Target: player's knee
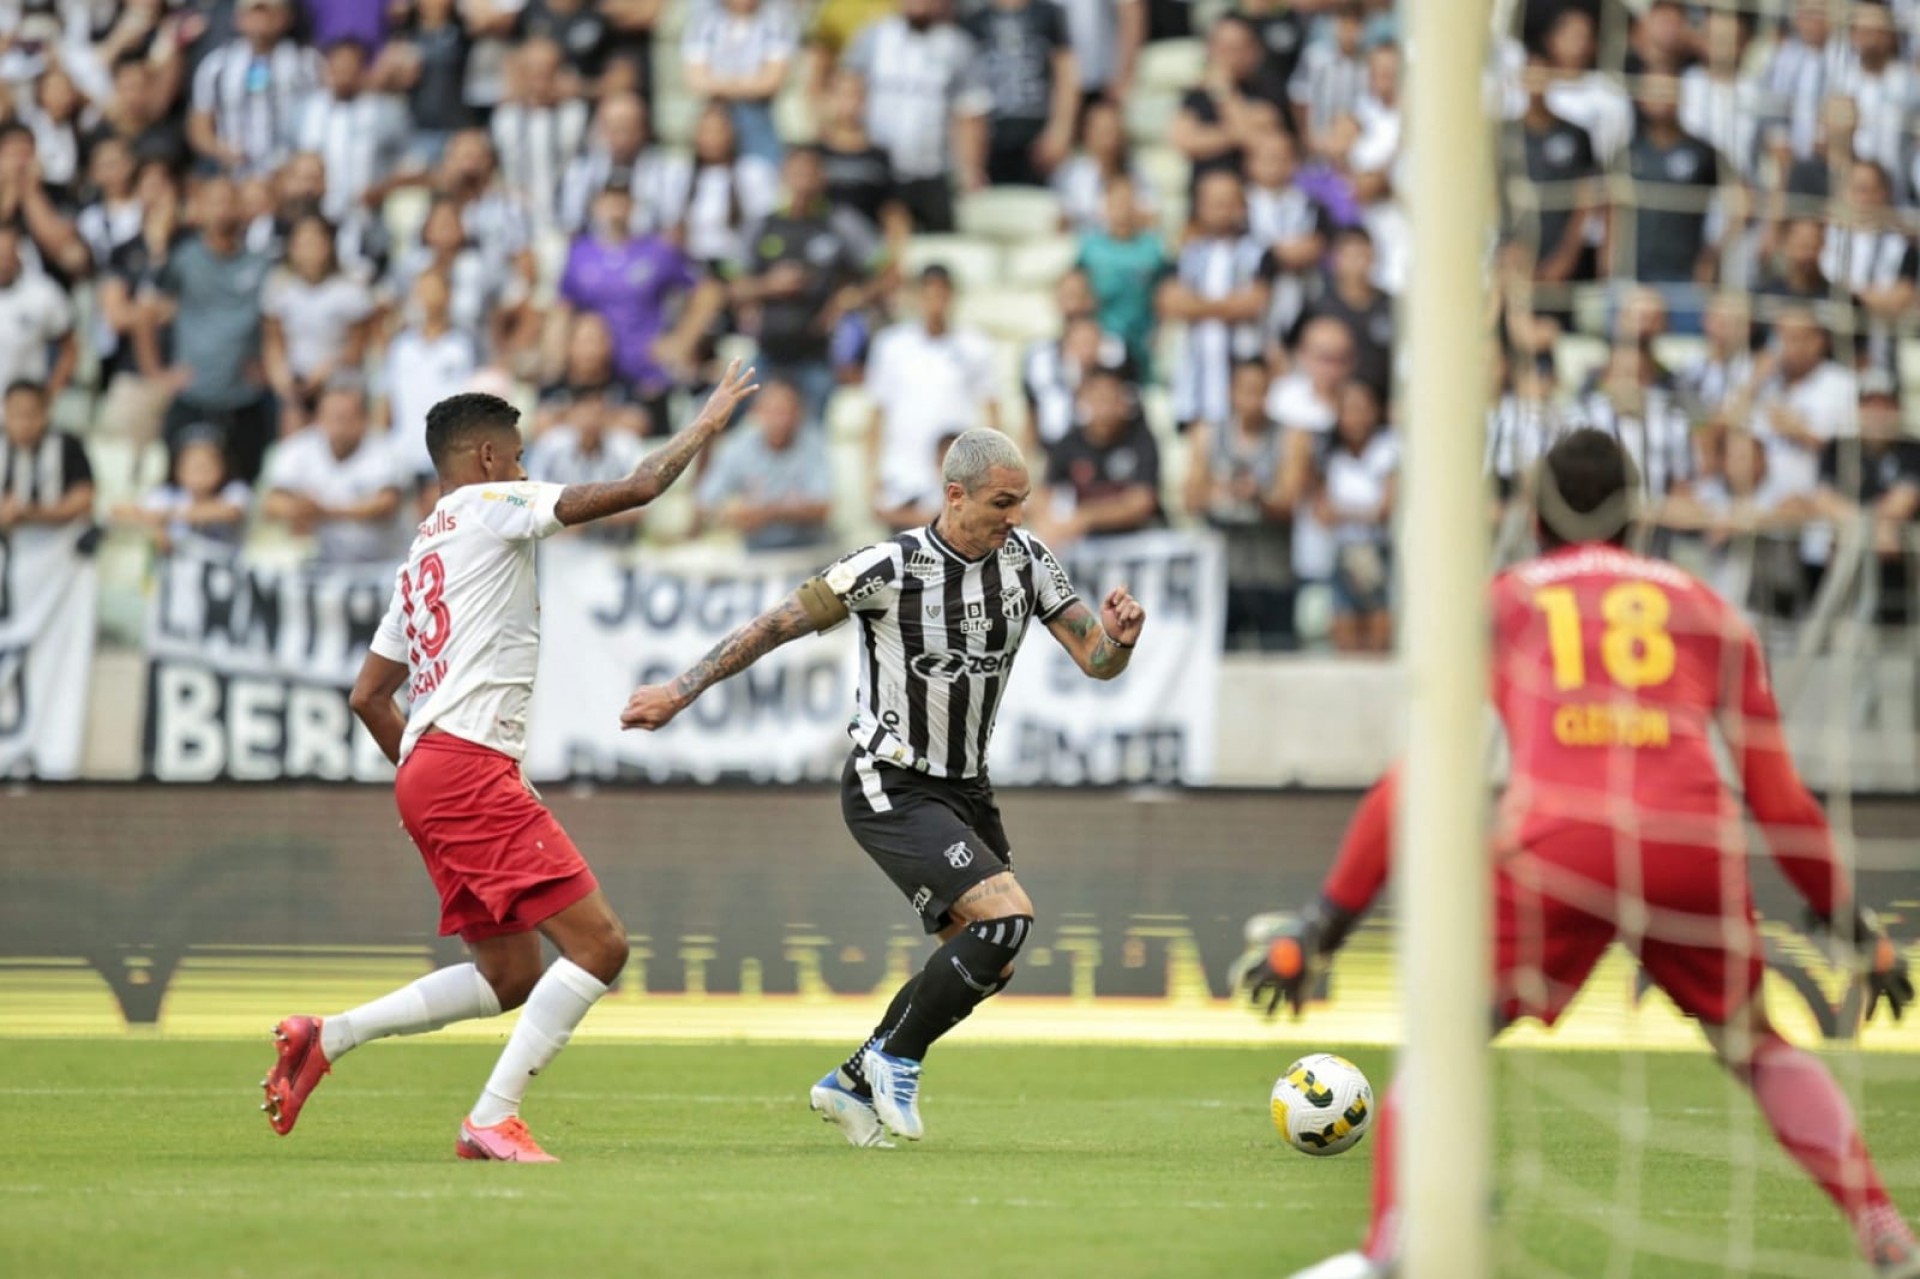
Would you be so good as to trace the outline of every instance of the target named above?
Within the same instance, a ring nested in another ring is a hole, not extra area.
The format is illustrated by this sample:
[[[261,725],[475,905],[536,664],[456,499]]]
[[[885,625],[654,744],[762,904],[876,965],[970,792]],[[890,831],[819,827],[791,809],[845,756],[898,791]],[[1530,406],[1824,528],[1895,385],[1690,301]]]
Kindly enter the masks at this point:
[[[538,968],[521,969],[518,965],[493,971],[482,969],[482,975],[492,988],[503,1012],[518,1008],[525,1003],[540,975]]]
[[[630,947],[623,927],[617,919],[609,919],[604,925],[595,929],[580,941],[568,958],[603,983],[612,984],[624,968],[630,955]]]

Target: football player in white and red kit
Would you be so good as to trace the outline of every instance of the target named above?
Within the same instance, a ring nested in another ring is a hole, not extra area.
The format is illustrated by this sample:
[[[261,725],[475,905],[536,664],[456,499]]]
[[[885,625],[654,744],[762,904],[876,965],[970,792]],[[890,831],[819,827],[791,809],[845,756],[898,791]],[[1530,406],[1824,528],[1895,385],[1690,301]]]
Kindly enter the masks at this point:
[[[551,1061],[627,961],[626,933],[579,851],[525,781],[522,771],[539,640],[534,544],[561,529],[645,506],[670,486],[756,388],[752,373],[734,362],[696,420],[621,481],[568,486],[526,482],[517,410],[495,396],[468,392],[442,401],[429,412],[425,432],[444,495],[423,522],[397,578],[397,589],[351,695],[354,711],[398,770],[395,788],[400,815],[441,898],[440,934],[461,936],[473,962],[442,968],[377,1000],[335,1016],[291,1016],[276,1026],[277,1059],[264,1083],[266,1112],[276,1133],[290,1133],[311,1091],[346,1052],[375,1038],[423,1032],[524,1005],[524,1010],[485,1088],[461,1128],[456,1150],[461,1158],[551,1163],[517,1115],[528,1081]],[[540,937],[545,934],[562,956],[543,970]],[[404,713],[394,697],[405,688],[411,709]]]
[[[1793,766],[1758,638],[1736,609],[1676,567],[1625,550],[1634,485],[1627,457],[1610,434],[1582,429],[1555,443],[1539,470],[1541,556],[1502,573],[1493,584],[1493,697],[1511,748],[1511,775],[1497,812],[1493,842],[1495,1028],[1529,1017],[1554,1025],[1615,939],[1632,949],[1648,974],[1701,1028],[1719,1060],[1750,1092],[1779,1142],[1843,1213],[1865,1257],[1885,1279],[1920,1279],[1920,1245],[1889,1197],[1843,1092],[1821,1060],[1791,1045],[1771,1026],[1762,997],[1763,950],[1750,899],[1742,802],[1758,821],[1774,859],[1821,928],[1858,953],[1870,1016],[1883,1000],[1897,1019],[1915,997],[1906,957],[1872,914],[1852,898],[1824,814]],[[1300,1010],[1314,982],[1387,881],[1396,773],[1391,772],[1365,797],[1315,903],[1275,925],[1247,968],[1246,983],[1270,1012],[1283,1000]],[[1364,1248],[1300,1273],[1294,1279],[1364,1279],[1389,1273],[1398,1247],[1391,1089],[1378,1113],[1372,1226]],[[1722,781],[1712,744],[1716,730],[1726,743],[1743,787],[1738,796]]]

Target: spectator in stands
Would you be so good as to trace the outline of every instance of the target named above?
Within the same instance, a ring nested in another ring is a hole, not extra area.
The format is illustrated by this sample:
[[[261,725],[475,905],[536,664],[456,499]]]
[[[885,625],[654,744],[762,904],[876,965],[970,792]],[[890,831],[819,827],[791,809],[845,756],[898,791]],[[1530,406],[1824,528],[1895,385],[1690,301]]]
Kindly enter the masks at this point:
[[[1267,415],[1285,431],[1282,463],[1282,504],[1295,515],[1291,546],[1295,579],[1304,582],[1324,583],[1332,577],[1336,557],[1331,535],[1317,517],[1313,500],[1317,465],[1338,422],[1341,389],[1352,375],[1354,356],[1353,340],[1345,325],[1329,316],[1309,321],[1301,330],[1292,371],[1272,382],[1266,405]]]
[[[663,434],[667,430],[664,401],[643,401],[635,387],[618,376],[613,335],[605,320],[593,312],[578,312],[565,325],[564,351],[556,369],[541,388],[534,423],[536,436],[562,423],[572,402],[582,397],[597,397],[608,406],[612,416],[608,429],[626,431],[641,437]]]
[[[186,137],[197,155],[216,168],[242,175],[264,174],[276,168],[294,149],[301,106],[322,81],[321,61],[314,51],[299,44],[290,34],[291,23],[285,0],[240,0],[235,21],[238,37],[208,54],[195,69]]]
[[[991,345],[982,334],[952,325],[953,282],[947,269],[935,263],[922,270],[917,286],[918,318],[888,327],[875,337],[868,362],[867,389],[873,403],[867,450],[870,501],[883,520],[938,491],[938,472],[934,467],[941,439],[980,424],[1000,428]]]
[[[1833,297],[1833,287],[1821,264],[1827,240],[1824,221],[1816,217],[1801,217],[1785,223],[1774,238],[1775,253],[1763,273],[1757,292],[1764,298],[1789,303],[1824,303]],[[1778,304],[1763,304],[1762,318],[1770,318]]]
[[[735,309],[748,313],[761,350],[757,367],[763,377],[792,383],[802,393],[808,425],[820,425],[836,380],[830,358],[830,339],[842,319],[866,304],[871,291],[864,280],[866,265],[877,258],[879,247],[858,215],[840,213],[826,200],[823,158],[813,146],[789,150],[783,167],[784,203],[752,231],[747,272],[731,285]]]
[[[1243,17],[1229,13],[1216,20],[1208,35],[1204,83],[1184,95],[1168,140],[1190,160],[1196,198],[1201,179],[1215,171],[1243,172],[1244,152],[1256,139],[1280,126],[1298,130],[1288,107],[1288,83],[1275,77],[1255,27]]]
[[[1810,158],[1814,153],[1822,106],[1827,97],[1833,69],[1842,63],[1845,51],[1833,33],[1826,0],[1797,0],[1788,29],[1776,44],[1761,76],[1770,101],[1780,104],[1776,121],[1771,127],[1779,130],[1794,158]]]
[[[136,200],[142,218],[135,236],[114,248],[95,273],[96,338],[100,363],[97,379],[104,392],[96,418],[142,443],[156,438],[170,395],[165,385],[142,376],[138,353],[141,331],[152,320],[141,294],[150,277],[167,258],[179,221],[179,194],[171,173],[159,162],[148,162],[141,167]],[[149,334],[145,340],[161,343],[166,339]],[[102,222],[111,225],[112,215],[103,215]]]
[[[829,539],[833,488],[832,469],[823,432],[804,429],[804,402],[796,385],[775,379],[762,384],[745,427],[732,431],[719,447],[698,491],[699,522],[703,528],[726,528],[742,534],[749,552],[777,551],[820,546]]]
[[[1261,357],[1263,350],[1263,323],[1268,311],[1275,268],[1271,253],[1247,234],[1241,181],[1232,173],[1216,169],[1201,178],[1194,199],[1192,227],[1178,257],[1173,274],[1161,283],[1155,296],[1159,319],[1186,325],[1183,356],[1172,371],[1174,415],[1183,430],[1194,421],[1222,421],[1227,417],[1231,366],[1238,361]]]
[[[729,112],[720,103],[709,103],[695,120],[691,158],[675,156],[659,165],[651,226],[679,237],[692,260],[717,273],[730,274],[746,264],[748,231],[771,212],[778,196],[779,174],[773,166],[758,157],[740,152]]]
[[[245,483],[228,478],[222,439],[217,429],[209,428],[202,433],[187,432],[173,460],[169,481],[144,495],[139,502],[116,505],[109,518],[117,525],[138,529],[151,539],[158,552],[165,554],[182,545],[204,549],[235,551],[243,540],[251,492]]]
[[[1756,335],[1750,299],[1742,293],[1722,292],[1709,303],[1704,320],[1704,349],[1690,365],[1677,371],[1675,380],[1679,403],[1689,416],[1717,431],[1726,425],[1722,410],[1729,400],[1748,391],[1755,374]]]
[[[1717,156],[1709,145],[1684,133],[1679,124],[1677,83],[1669,73],[1655,73],[1643,78],[1637,97],[1639,123],[1628,150],[1628,165],[1633,184],[1629,202],[1614,212],[1615,225],[1624,227],[1631,253],[1627,266],[1632,280],[1659,287],[1667,297],[1676,332],[1698,333],[1701,308],[1697,286],[1712,283],[1717,265],[1717,246],[1708,236],[1708,214],[1719,180]]]
[[[865,27],[895,14],[898,0],[823,0],[812,12],[811,24],[805,34],[807,61],[804,83],[805,95],[809,100],[818,101],[827,97],[838,66]]]
[[[1269,378],[1263,361],[1244,361],[1233,366],[1230,416],[1221,423],[1196,423],[1189,429],[1185,508],[1224,536],[1226,560],[1226,645],[1231,649],[1283,650],[1292,646],[1294,633],[1289,536],[1292,512],[1286,505],[1281,485],[1284,431],[1265,414]]]
[[[335,249],[333,228],[320,215],[309,215],[296,224],[290,236],[286,265],[269,273],[261,298],[263,363],[267,379],[279,401],[282,435],[304,427],[315,405],[320,388],[342,373],[358,374],[363,363],[376,309],[370,289],[341,270]]]
[[[1325,209],[1298,184],[1297,144],[1289,134],[1274,129],[1256,137],[1246,151],[1248,228],[1250,236],[1269,250],[1275,270],[1271,302],[1267,316],[1269,331],[1277,335],[1291,332],[1300,319],[1307,295],[1306,282],[1325,262],[1330,224]]]
[[[472,43],[457,11],[457,0],[402,0],[407,13],[406,29],[384,49],[381,71],[394,89],[405,93],[410,125],[407,159],[408,167],[425,170],[438,166],[450,137],[475,123],[465,95],[468,66]]]
[[[1541,376],[1531,352],[1520,358],[1503,343],[1495,342],[1490,371],[1491,379],[1487,433],[1487,472],[1492,481],[1496,502],[1494,519],[1504,525],[1515,512],[1530,515],[1526,501],[1534,467],[1554,441],[1561,427],[1560,415],[1550,400],[1551,378]]]
[[[1131,184],[1119,183],[1107,189],[1105,227],[1082,235],[1076,266],[1090,287],[1101,331],[1120,339],[1138,378],[1145,380],[1152,376],[1157,291],[1169,268],[1166,249],[1148,214],[1137,204]]]
[[[115,250],[140,236],[145,211],[137,187],[138,172],[131,147],[118,136],[106,135],[92,145],[89,158],[89,183],[92,195],[75,220],[75,229],[88,248],[94,272],[104,271]]]
[[[23,235],[17,246],[28,275],[57,271],[70,277],[84,274],[89,264],[89,252],[68,218],[53,202],[41,177],[33,132],[17,121],[0,125],[0,226],[10,226]]]
[[[480,249],[468,241],[458,204],[443,196],[432,201],[421,229],[420,243],[400,258],[395,267],[393,283],[397,292],[407,296],[420,275],[432,270],[448,280],[450,317],[453,326],[476,335],[488,351],[508,346],[513,317],[527,300],[520,280],[504,279],[495,272]]]
[[[1884,603],[1890,597],[1904,602],[1907,537],[1920,510],[1920,441],[1906,437],[1902,425],[1897,380],[1890,371],[1875,368],[1860,376],[1858,399],[1859,441],[1830,439],[1821,447],[1816,510],[1836,523],[1871,516],[1873,547],[1885,567],[1881,584]]]
[[[527,297],[538,279],[537,263],[531,248],[531,222],[520,192],[501,183],[493,148],[486,131],[474,129],[455,134],[449,141],[434,183],[438,195],[452,204],[459,217],[463,243],[478,250],[492,304],[505,312],[496,327],[505,344],[518,345]],[[443,260],[449,250],[446,238],[436,242],[436,255]],[[455,276],[457,298],[460,280]]]
[[[389,437],[403,477],[419,489],[437,491],[434,468],[426,446],[426,412],[441,400],[466,390],[482,365],[480,344],[473,333],[453,323],[450,282],[444,272],[427,269],[414,278],[404,325],[387,343],[384,380]]]
[[[1316,152],[1324,152],[1330,145],[1328,137],[1337,119],[1354,114],[1367,80],[1363,6],[1355,0],[1342,0],[1332,7],[1330,39],[1309,43],[1292,77],[1288,90],[1294,134]]]
[[[1372,238],[1363,227],[1344,228],[1334,235],[1330,261],[1319,282],[1316,295],[1306,306],[1302,322],[1324,317],[1335,319],[1345,326],[1354,344],[1354,375],[1366,382],[1381,405],[1391,402],[1395,324],[1393,299],[1374,285],[1375,256]]]
[[[608,7],[585,0],[536,0],[522,10],[515,35],[522,41],[541,40],[550,42],[563,53],[567,96],[587,97],[595,93],[596,81],[608,73],[607,58],[617,41],[609,15],[601,10]],[[624,85],[615,91],[631,91],[638,86]]]
[[[615,406],[609,403],[602,387],[578,391],[566,404],[560,424],[542,434],[528,450],[525,466],[530,479],[555,484],[591,484],[617,481],[631,474],[643,458],[646,450],[638,435],[614,425]],[[612,545],[631,545],[645,511],[637,508],[605,520],[596,521],[579,529],[579,537]]]
[[[44,274],[28,274],[21,250],[21,234],[15,227],[0,223],[0,386],[25,380],[42,388],[47,399],[62,393],[72,378],[79,357],[72,304],[63,289]]]
[[[60,208],[71,209],[77,205],[83,170],[84,143],[81,114],[85,104],[70,76],[57,64],[49,67],[34,84],[32,98],[19,104],[18,115],[33,133],[42,182],[50,198]]]
[[[1130,186],[1136,208],[1151,216],[1156,204],[1153,187],[1133,163],[1126,137],[1124,120],[1118,103],[1104,99],[1090,101],[1081,116],[1080,149],[1053,172],[1051,186],[1060,200],[1062,228],[1070,233],[1083,234],[1106,229],[1106,194],[1113,185]],[[1140,0],[1124,0],[1129,7]]]
[[[617,375],[633,387],[658,430],[666,426],[666,397],[676,383],[692,378],[698,346],[719,312],[724,291],[669,240],[659,235],[632,235],[632,195],[616,186],[598,194],[590,208],[590,229],[573,241],[559,285],[558,318],[563,322],[573,309],[593,313],[605,320],[613,335]]]
[[[1096,365],[1084,371],[1080,387],[1078,424],[1048,451],[1043,491],[1039,494],[1033,519],[1037,531],[1053,548],[1068,546],[1084,537],[1130,533],[1162,525],[1159,447],[1139,408],[1133,387],[1116,371]]]
[[[649,191],[654,186],[658,158],[652,149],[646,110],[638,94],[620,93],[601,100],[595,112],[587,147],[571,162],[564,177],[558,206],[559,228],[571,236],[580,233],[587,225],[588,211],[593,195],[609,186],[623,186],[637,194]],[[650,229],[645,223],[650,211],[637,199],[635,232]]]
[[[151,314],[135,335],[140,366],[144,377],[162,378],[174,395],[162,424],[171,450],[188,427],[208,423],[223,431],[229,452],[229,468],[234,477],[250,483],[258,475],[267,443],[276,435],[274,406],[261,372],[262,293],[270,262],[247,250],[241,240],[242,214],[235,184],[228,178],[215,178],[203,184],[195,197],[197,234],[172,248],[145,291]],[[161,326],[172,323],[171,367],[162,367],[157,339]]]
[[[1851,148],[1855,159],[1877,165],[1887,174],[1903,173],[1912,151],[1907,123],[1914,109],[1920,106],[1920,78],[1900,56],[1894,17],[1886,0],[1857,0],[1844,9],[1849,18],[1850,45],[1837,66],[1830,71],[1825,93],[1853,102],[1857,121]]]
[[[190,152],[183,125],[170,110],[170,87],[165,76],[145,57],[125,53],[112,64],[112,95],[97,107],[101,116],[96,136],[115,136],[129,144],[139,162],[159,161],[173,171],[183,168]]]
[[[396,517],[401,501],[402,472],[386,437],[369,434],[364,393],[357,382],[339,381],[321,392],[314,424],[285,439],[276,450],[266,479],[267,491],[262,508],[265,517],[285,522],[295,533],[314,537],[316,561],[327,564],[371,563],[396,559],[400,548]]]
[[[1751,431],[1767,446],[1767,470],[1781,499],[1812,497],[1817,487],[1820,453],[1828,441],[1857,436],[1857,390],[1854,375],[1832,359],[1828,335],[1809,309],[1802,307],[1784,312],[1773,325],[1773,348],[1764,354],[1757,388],[1751,403]]]
[[[1567,409],[1568,427],[1602,430],[1616,437],[1638,470],[1643,493],[1654,503],[1689,486],[1699,469],[1689,420],[1674,395],[1664,385],[1649,381],[1645,368],[1647,357],[1636,345],[1620,344],[1614,347],[1603,375],[1596,387],[1578,397]]]
[[[867,128],[867,95],[865,81],[853,71],[845,69],[835,72],[828,83],[817,145],[823,160],[827,196],[836,208],[848,209],[865,219],[886,242],[893,257],[912,230],[912,218],[896,184],[887,151],[875,143]]]
[[[1793,527],[1813,513],[1811,501],[1804,497],[1782,502],[1768,482],[1765,446],[1745,430],[1732,430],[1714,438],[1705,457],[1706,474],[1688,489],[1667,497],[1652,512],[1661,527],[1698,538],[1707,555],[1704,577],[1720,594],[1744,607],[1756,592],[1771,597],[1778,572],[1772,562],[1771,548],[1750,542],[1756,533]],[[1796,555],[1784,571],[1789,588],[1799,590],[1801,575]],[[1744,558],[1736,552],[1736,543],[1746,538],[1749,554]]]
[[[1679,122],[1683,130],[1714,147],[1725,169],[1751,185],[1759,178],[1762,155],[1761,125],[1766,104],[1759,84],[1743,72],[1753,32],[1752,14],[1741,9],[1713,7],[1706,11],[1701,42],[1705,56],[1680,74]]]
[[[994,102],[979,76],[974,41],[951,21],[950,0],[901,0],[898,15],[879,19],[860,32],[846,56],[846,64],[866,85],[868,132],[874,143],[887,150],[898,195],[919,231],[945,234],[954,230],[954,186],[969,192],[986,184],[987,114]]]
[[[1088,105],[1100,100],[1123,103],[1130,96],[1136,72],[1139,51],[1145,40],[1147,20],[1145,0],[1061,0],[1084,101]]]
[[[1698,61],[1696,33],[1689,22],[1686,7],[1677,0],[1653,0],[1632,19],[1622,73],[1631,80],[1652,73],[1679,75]]]
[[[1846,290],[1853,302],[1853,363],[1896,370],[1896,337],[1894,329],[1910,312],[1916,297],[1916,277],[1920,277],[1920,249],[1903,227],[1901,214],[1892,206],[1890,181],[1886,171],[1871,162],[1859,161],[1847,173],[1847,197],[1824,234],[1820,260],[1821,274]]]
[[[1234,11],[1254,29],[1263,48],[1263,55],[1268,73],[1274,81],[1284,88],[1288,87],[1303,57],[1311,32],[1310,26],[1321,6],[1313,3],[1302,4],[1294,0],[1244,0]]]
[[[1070,153],[1081,99],[1080,74],[1069,37],[1065,12],[1054,0],[991,0],[965,18],[962,24],[978,45],[981,75],[992,101],[988,114],[987,180],[994,185],[1041,186]]]
[[[490,133],[506,185],[523,200],[536,233],[554,230],[559,226],[558,198],[563,176],[584,145],[589,113],[587,102],[571,93],[569,82],[562,76],[563,54],[554,41],[538,37],[521,44],[510,56],[507,64],[506,95],[490,117]]]
[[[1032,344],[1025,353],[1022,380],[1029,411],[1031,445],[1045,452],[1068,434],[1077,420],[1079,391],[1086,371],[1097,366],[1118,370],[1128,367],[1127,348],[1118,337],[1104,332],[1094,309],[1093,297],[1086,274],[1076,270],[1061,278],[1054,293],[1062,318],[1062,333],[1058,339],[1043,339]]]
[[[384,199],[390,178],[400,169],[407,148],[410,123],[403,102],[370,84],[367,66],[368,52],[355,38],[339,39],[325,51],[325,85],[304,102],[296,134],[296,148],[320,156],[327,179],[321,210],[336,223],[353,211]]]
[[[1596,69],[1597,44],[1593,17],[1580,7],[1566,7],[1554,17],[1541,43],[1551,77],[1545,102],[1553,114],[1587,131],[1595,158],[1604,168],[1630,140],[1634,121],[1633,106],[1624,92],[1608,77]]]
[[[0,535],[16,534],[27,528],[77,527],[91,516],[94,496],[93,474],[82,441],[70,433],[50,430],[48,391],[37,381],[18,379],[8,382],[0,408]]]
[[[728,111],[743,155],[753,156],[770,165],[779,165],[782,157],[781,139],[774,120],[773,101],[783,86],[798,45],[798,33],[791,14],[784,4],[759,0],[723,0],[691,14],[681,48],[688,89],[697,96],[722,103]]]
[[[1329,533],[1336,551],[1331,576],[1334,604],[1331,638],[1337,652],[1383,654],[1391,649],[1391,617],[1388,606],[1390,528],[1395,498],[1398,448],[1391,432],[1382,428],[1380,403],[1367,383],[1355,377],[1340,387],[1337,423],[1316,466],[1312,503],[1315,522]]]

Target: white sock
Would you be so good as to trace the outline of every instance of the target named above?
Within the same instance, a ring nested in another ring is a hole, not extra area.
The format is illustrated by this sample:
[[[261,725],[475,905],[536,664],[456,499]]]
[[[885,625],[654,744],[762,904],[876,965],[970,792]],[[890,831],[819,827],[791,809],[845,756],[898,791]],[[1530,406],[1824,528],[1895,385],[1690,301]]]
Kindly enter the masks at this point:
[[[496,993],[471,962],[438,969],[414,982],[355,1009],[321,1020],[321,1046],[330,1064],[359,1045],[389,1036],[423,1033],[460,1020],[499,1015],[501,1009]]]
[[[470,1116],[475,1124],[488,1128],[516,1115],[529,1081],[554,1059],[592,1006],[607,992],[608,987],[571,961],[561,957],[549,967],[531,991],[513,1033]]]

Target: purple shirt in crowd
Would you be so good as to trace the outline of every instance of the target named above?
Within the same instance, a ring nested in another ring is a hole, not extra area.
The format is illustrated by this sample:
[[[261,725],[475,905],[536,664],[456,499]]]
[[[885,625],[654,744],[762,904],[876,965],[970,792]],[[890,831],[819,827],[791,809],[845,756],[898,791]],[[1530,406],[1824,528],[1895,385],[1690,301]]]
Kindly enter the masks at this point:
[[[656,394],[671,387],[672,378],[653,358],[651,347],[666,328],[670,303],[695,285],[697,279],[692,262],[668,240],[654,235],[613,243],[604,242],[591,235],[581,235],[572,244],[560,284],[560,295],[574,307],[597,314],[607,323],[613,337],[615,365],[620,375],[644,395]]]
[[[312,44],[323,51],[336,41],[352,39],[364,46],[370,54],[378,53],[384,45],[386,30],[386,0],[304,0],[303,4],[312,30]]]

